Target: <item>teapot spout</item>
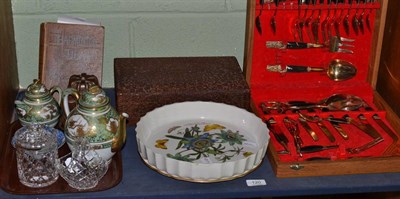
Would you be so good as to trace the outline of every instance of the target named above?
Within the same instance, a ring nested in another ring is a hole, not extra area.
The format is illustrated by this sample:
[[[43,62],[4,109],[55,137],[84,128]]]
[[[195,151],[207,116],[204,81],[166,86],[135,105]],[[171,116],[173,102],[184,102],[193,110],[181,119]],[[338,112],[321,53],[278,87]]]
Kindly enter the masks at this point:
[[[116,152],[120,151],[126,140],[126,119],[130,116],[126,113],[122,113],[119,115],[118,124],[118,128],[116,136],[113,139],[111,152]]]

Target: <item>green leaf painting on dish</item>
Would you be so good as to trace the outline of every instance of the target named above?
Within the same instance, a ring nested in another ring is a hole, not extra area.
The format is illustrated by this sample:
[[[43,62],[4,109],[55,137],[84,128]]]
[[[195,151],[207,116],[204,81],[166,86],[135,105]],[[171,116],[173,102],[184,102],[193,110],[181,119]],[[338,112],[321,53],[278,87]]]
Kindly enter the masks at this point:
[[[191,125],[170,127],[164,137],[178,141],[175,148],[175,152],[167,154],[167,157],[182,161],[193,162],[202,158],[207,158],[212,157],[219,162],[225,162],[230,160],[235,157],[241,156],[246,157],[252,154],[252,152],[246,152],[242,146],[244,141],[247,141],[239,131],[233,131],[220,124],[193,124]],[[156,142],[157,148],[162,148],[165,146],[160,144],[160,138]]]

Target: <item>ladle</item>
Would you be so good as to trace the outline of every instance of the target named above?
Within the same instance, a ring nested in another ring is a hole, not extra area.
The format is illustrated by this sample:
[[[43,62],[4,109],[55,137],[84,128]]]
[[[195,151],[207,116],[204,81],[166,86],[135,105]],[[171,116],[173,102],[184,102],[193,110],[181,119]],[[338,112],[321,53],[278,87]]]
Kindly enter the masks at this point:
[[[330,111],[351,111],[356,110],[360,108],[365,104],[364,100],[359,97],[353,95],[341,94],[335,94],[327,98],[316,103],[312,102],[298,101],[290,101],[286,103],[278,102],[267,102],[262,104],[262,109],[267,112],[271,110],[275,110],[280,113],[284,113],[288,110],[301,110],[317,108],[322,109],[327,109]]]
[[[328,77],[332,80],[335,81],[342,81],[347,80],[352,78],[356,75],[357,71],[356,67],[351,63],[343,60],[335,59],[334,58],[329,64],[327,69],[323,68],[324,67],[319,67],[301,66],[287,65],[285,69],[281,69],[281,65],[269,65],[267,66],[267,70],[273,72],[279,72],[283,73],[288,72],[292,73],[313,72],[326,72]]]

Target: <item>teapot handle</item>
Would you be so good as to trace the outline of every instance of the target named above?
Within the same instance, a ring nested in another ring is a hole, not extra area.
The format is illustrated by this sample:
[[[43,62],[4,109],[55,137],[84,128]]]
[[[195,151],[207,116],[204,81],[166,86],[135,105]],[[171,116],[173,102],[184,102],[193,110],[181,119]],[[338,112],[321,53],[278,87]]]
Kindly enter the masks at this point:
[[[57,99],[57,102],[60,106],[61,102],[61,99],[63,94],[62,89],[58,86],[54,86],[50,89],[50,93],[52,96],[54,92],[57,92],[59,96]]]
[[[63,101],[63,105],[64,111],[67,117],[70,113],[70,110],[68,100],[69,95],[73,95],[76,99],[77,102],[79,98],[79,94],[78,91],[74,88],[68,88],[64,90]]]

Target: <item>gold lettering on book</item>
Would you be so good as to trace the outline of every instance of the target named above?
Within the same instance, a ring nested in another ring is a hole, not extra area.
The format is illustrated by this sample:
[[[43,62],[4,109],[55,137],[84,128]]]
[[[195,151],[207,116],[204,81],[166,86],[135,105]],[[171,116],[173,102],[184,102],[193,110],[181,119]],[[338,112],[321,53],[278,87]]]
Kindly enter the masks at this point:
[[[96,38],[90,35],[83,33],[76,32],[72,33],[67,32],[60,30],[55,30],[50,32],[49,43],[49,44],[54,45],[61,45],[72,47],[82,47],[97,48],[99,44],[96,39]]]
[[[72,46],[87,47],[95,47],[97,43],[95,38],[87,35],[83,35],[67,34],[68,35],[64,35],[64,41],[63,39],[64,45]]]
[[[86,63],[91,62],[96,62],[97,59],[101,59],[101,57],[97,57],[98,54],[99,56],[100,50],[96,49],[88,49],[70,48],[63,48],[62,56],[63,56],[65,60],[81,60]]]
[[[61,30],[54,30],[56,31],[52,31],[50,34],[49,39],[49,44],[57,45],[61,45],[63,41],[62,32]]]
[[[79,56],[79,50],[72,48],[64,48],[63,51],[63,57],[67,60],[78,60]]]

